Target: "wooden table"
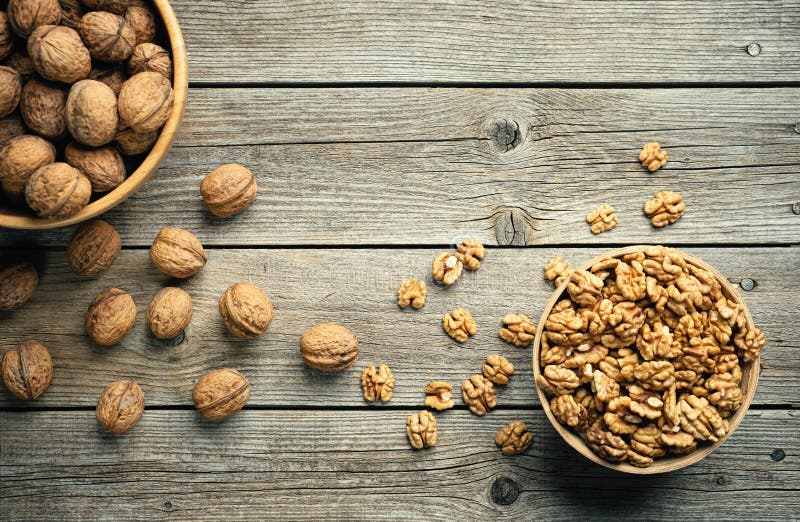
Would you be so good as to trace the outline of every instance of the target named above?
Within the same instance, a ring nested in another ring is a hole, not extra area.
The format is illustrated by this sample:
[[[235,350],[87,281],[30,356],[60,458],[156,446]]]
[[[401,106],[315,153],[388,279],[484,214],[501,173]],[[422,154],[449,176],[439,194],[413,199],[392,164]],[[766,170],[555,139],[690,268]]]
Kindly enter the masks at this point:
[[[0,232],[1,249],[28,249],[41,268],[41,289],[27,307],[0,319],[2,349],[35,337],[52,349],[56,377],[46,395],[31,404],[0,394],[0,517],[11,520],[74,519],[455,519],[790,519],[800,517],[800,334],[797,327],[800,278],[800,3],[784,0],[629,2],[558,0],[513,3],[332,0],[178,0],[173,3],[185,30],[191,65],[190,99],[180,137],[164,166],[134,197],[105,217],[121,231],[125,248],[115,267],[96,280],[84,281],[68,272],[63,249],[73,229],[42,233]],[[496,335],[503,313],[520,311],[538,319],[551,288],[540,275],[546,260],[557,253],[577,264],[611,247],[638,243],[678,245],[710,262],[737,284],[768,339],[756,401],[737,432],[719,451],[695,466],[663,476],[633,477],[613,473],[588,462],[563,443],[544,417],[532,382],[530,352],[504,344]],[[165,224],[192,229],[208,249],[209,263],[199,275],[181,284],[194,298],[195,315],[185,337],[169,343],[155,341],[144,331],[143,312],[156,289],[170,282],[149,264],[147,247]],[[498,410],[478,419],[461,404],[439,416],[441,440],[436,449],[413,452],[404,435],[405,417],[421,408],[423,386],[430,378],[460,383],[494,352],[505,354],[519,369],[511,384],[500,391]],[[396,306],[396,287],[406,276],[428,277],[432,256],[466,237],[476,237],[490,247],[483,268],[447,290],[431,287],[427,306],[404,313]],[[244,278],[261,285],[275,302],[276,317],[268,333],[253,341],[235,340],[224,331],[215,303],[225,287]],[[357,331],[363,348],[356,368],[333,376],[306,369],[297,351],[299,335],[307,326],[332,319]],[[222,366],[236,367],[253,382],[247,409],[219,426],[202,422],[191,406],[191,389],[201,373]],[[237,161],[255,170],[261,190],[255,206],[237,218],[210,218],[198,194],[200,179],[215,166]],[[112,285],[131,291],[141,311],[135,329],[115,348],[99,348],[83,334],[83,312],[93,296]],[[119,439],[100,432],[94,418],[94,404],[105,384],[132,377],[145,389],[148,408],[136,430]],[[644,200],[663,188],[680,191],[689,207],[683,220],[655,231],[642,213]],[[361,367],[387,362],[399,381],[392,402],[376,406],[363,402],[359,385]],[[524,456],[503,457],[492,442],[498,428],[516,418],[529,424],[536,440]],[[462,346],[441,332],[440,314],[456,306],[468,306],[479,321],[480,333]],[[671,154],[668,168],[650,175],[635,160],[642,143],[658,139]],[[594,237],[583,219],[600,202],[615,205],[621,222],[610,232]]]

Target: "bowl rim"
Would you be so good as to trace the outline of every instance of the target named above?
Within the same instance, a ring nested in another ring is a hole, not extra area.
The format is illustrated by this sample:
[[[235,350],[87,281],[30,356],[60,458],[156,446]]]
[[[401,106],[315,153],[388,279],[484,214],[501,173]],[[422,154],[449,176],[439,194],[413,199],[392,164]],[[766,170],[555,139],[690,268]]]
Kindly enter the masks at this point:
[[[6,210],[0,210],[0,228],[31,230],[44,230],[64,227],[83,222],[98,216],[117,206],[137,191],[158,168],[166,157],[174,141],[183,118],[188,94],[188,61],[185,42],[178,20],[168,0],[152,0],[161,18],[169,38],[173,62],[173,81],[174,99],[172,111],[153,146],[137,169],[127,177],[125,181],[113,190],[92,202],[75,214],[64,219],[51,219],[13,213]]]
[[[689,454],[658,459],[649,467],[637,467],[626,462],[616,463],[605,460],[594,453],[580,436],[562,425],[555,417],[550,408],[550,400],[536,382],[536,376],[541,373],[540,362],[540,348],[545,322],[553,307],[561,298],[566,291],[568,279],[555,289],[544,308],[538,324],[532,350],[534,384],[543,409],[552,426],[569,446],[591,461],[607,468],[624,473],[642,475],[652,475],[674,471],[697,463],[721,446],[735,431],[748,411],[756,391],[760,372],[760,356],[748,363],[748,372],[743,372],[741,385],[744,396],[742,404],[728,420],[730,429],[719,441],[699,448]],[[679,249],[688,263],[707,270],[720,282],[723,293],[729,299],[734,299],[742,308],[749,328],[754,328],[754,323],[744,300],[730,282],[716,269],[701,259]],[[580,266],[577,270],[586,270],[595,264],[605,259],[642,251],[654,245],[634,245],[612,250],[594,257]]]

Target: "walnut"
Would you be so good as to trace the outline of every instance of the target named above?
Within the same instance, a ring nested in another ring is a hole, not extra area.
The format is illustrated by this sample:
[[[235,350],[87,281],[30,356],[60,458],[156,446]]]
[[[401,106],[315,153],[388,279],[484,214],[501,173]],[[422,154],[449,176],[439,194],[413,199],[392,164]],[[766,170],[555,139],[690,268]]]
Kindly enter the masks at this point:
[[[78,26],[78,32],[93,58],[107,63],[121,63],[130,57],[136,44],[136,35],[132,27],[126,18],[109,12],[100,11],[86,13]]]
[[[15,137],[22,135],[26,132],[26,128],[19,114],[15,113],[0,119],[0,150],[9,141]]]
[[[151,43],[155,40],[156,32],[156,23],[155,16],[152,10],[144,5],[132,5],[126,9],[124,16],[128,23],[134,31],[137,46],[146,43]]]
[[[635,342],[645,319],[643,310],[633,302],[629,301],[624,301],[614,305],[612,312],[608,318],[609,323],[614,327],[614,331],[623,346],[629,346]]]
[[[6,117],[15,111],[20,102],[22,90],[22,77],[17,71],[9,67],[0,66],[0,118]]]
[[[659,394],[645,389],[637,385],[629,385],[628,392],[631,401],[628,407],[631,413],[643,418],[654,420],[662,417],[662,409],[664,406],[664,402]]]
[[[425,393],[426,395],[424,403],[426,407],[438,410],[446,410],[454,407],[454,402],[452,399],[452,393],[453,387],[448,383],[440,381],[430,381],[425,388]]]
[[[569,299],[565,299],[558,302],[553,308],[545,323],[545,334],[550,341],[557,344],[567,344],[573,346],[577,346],[586,341],[587,335],[582,330],[585,326],[584,319],[575,312]]]
[[[563,395],[571,393],[581,384],[578,375],[572,370],[552,365],[546,365],[541,375],[536,375],[536,383],[548,393],[552,395]]]
[[[507,384],[514,372],[514,365],[501,355],[494,354],[488,356],[483,366],[483,376],[495,384]]]
[[[120,341],[134,326],[136,319],[136,307],[133,299],[129,293],[117,288],[112,288],[98,295],[89,306],[85,318],[85,331],[98,344],[104,346],[111,346]]]
[[[717,411],[715,407],[710,404],[707,399],[698,397],[693,395],[689,395],[679,401],[680,415],[680,425],[683,430],[693,436],[696,440],[716,442],[727,433],[728,426]]]
[[[81,225],[72,237],[67,247],[67,256],[71,270],[78,275],[87,276],[95,276],[110,267],[117,259],[121,250],[121,237],[115,228],[103,220],[94,220]]]
[[[724,373],[712,375],[705,381],[704,386],[710,393],[708,396],[708,401],[716,407],[721,416],[728,417],[740,407],[744,401],[744,397],[739,385],[741,378],[741,370],[737,363],[734,373]]]
[[[53,366],[50,354],[42,344],[34,340],[29,340],[7,351],[2,358],[2,379],[9,392],[17,398],[23,400],[34,400],[43,394],[51,384],[53,373]]]
[[[150,258],[155,267],[167,276],[178,278],[187,278],[197,273],[205,264],[207,259],[203,247],[197,239],[191,232],[177,228],[168,227],[161,230],[150,249]]]
[[[74,215],[88,204],[91,196],[91,185],[88,179],[77,170],[65,163],[52,163],[38,169],[29,179],[26,185],[25,194],[26,201],[30,207],[39,217],[54,218],[62,218]]]
[[[475,335],[478,329],[475,321],[470,312],[463,308],[457,308],[448,314],[444,314],[442,320],[442,325],[444,330],[450,337],[458,342],[463,343],[471,336]]]
[[[230,417],[242,409],[248,401],[250,393],[250,384],[244,376],[234,369],[224,368],[210,371],[202,376],[195,384],[192,395],[195,407],[204,419],[214,422],[220,422]]]
[[[8,265],[4,267],[0,268],[0,311],[11,311],[20,308],[32,298],[36,291],[38,284],[38,273],[33,264],[26,262],[21,262]]]
[[[591,224],[591,229],[592,233],[597,234],[608,231],[615,227],[619,219],[618,215],[614,213],[614,208],[606,203],[597,207],[587,214],[586,221]]]
[[[682,217],[685,210],[685,205],[680,194],[669,191],[662,191],[655,194],[653,198],[646,201],[644,208],[645,214],[650,218],[654,227],[659,228],[672,224]]]
[[[241,213],[251,205],[256,198],[257,190],[256,178],[250,170],[238,164],[227,164],[219,167],[207,175],[201,183],[200,192],[210,212],[219,217],[227,217]]]
[[[425,282],[416,278],[408,280],[404,280],[398,289],[398,304],[402,309],[406,309],[409,305],[415,309],[419,309],[424,306],[427,293]]]
[[[681,430],[675,431],[665,430],[667,431],[662,431],[660,438],[661,443],[669,449],[671,454],[684,454],[689,453],[695,450],[697,445],[693,436]]]
[[[634,372],[635,379],[641,383],[646,388],[653,390],[663,390],[669,388],[675,383],[674,371],[674,367],[669,361],[650,361],[636,365]]]
[[[654,278],[660,283],[664,284],[673,282],[685,272],[688,273],[688,267],[681,252],[676,249],[659,246],[652,246],[646,248],[645,253],[647,257],[642,263],[643,268],[646,273]]]
[[[26,126],[33,132],[50,139],[55,139],[64,135],[66,131],[66,107],[67,91],[57,85],[31,78],[24,86],[21,93],[20,106],[20,112]]]
[[[620,396],[620,387],[618,383],[603,372],[599,370],[595,370],[592,375],[592,390],[596,393],[595,398],[601,402],[607,403]]]
[[[629,448],[628,444],[620,437],[615,435],[609,431],[603,430],[599,423],[596,423],[584,433],[584,437],[588,445],[596,454],[605,459],[614,462],[626,461]]]
[[[38,27],[31,35],[26,46],[34,68],[41,77],[56,82],[73,83],[87,78],[91,70],[91,58],[89,52],[83,44],[80,37],[76,31],[68,27],[52,25]]]
[[[9,21],[8,16],[5,11],[0,10],[0,61],[11,55],[14,49],[15,39],[14,33]]]
[[[114,139],[116,144],[121,152],[127,156],[132,156],[142,154],[146,152],[151,148],[158,138],[159,134],[157,130],[148,132],[138,132],[127,126],[123,126],[118,131]]]
[[[323,371],[340,371],[350,367],[356,362],[359,350],[358,338],[352,331],[337,323],[328,322],[316,325],[305,330],[300,338],[301,354],[309,367]]]
[[[266,332],[273,318],[274,312],[272,302],[262,289],[250,282],[240,282],[228,288],[221,296],[219,302],[219,310],[228,331],[236,336],[247,339],[251,339]]]
[[[681,355],[682,351],[679,342],[675,341],[669,327],[658,321],[651,326],[645,322],[642,326],[636,341],[638,349],[644,360],[649,361],[656,358],[663,359],[672,359]]]
[[[75,140],[85,145],[97,147],[107,144],[115,138],[118,124],[117,103],[116,97],[110,87],[100,82],[93,80],[82,80],[71,87],[66,104],[66,119],[69,132]]]
[[[481,265],[480,261],[485,257],[486,251],[485,247],[476,239],[466,239],[457,245],[457,249],[455,256],[463,265],[468,270],[473,271],[479,269]]]
[[[615,268],[616,284],[625,299],[631,301],[637,301],[646,297],[646,278],[641,263],[634,260],[630,264],[623,262],[619,262]]]
[[[8,19],[13,30],[22,38],[28,38],[35,29],[41,26],[48,25],[58,25],[61,19],[61,8],[57,0],[9,0],[7,10]]]
[[[477,374],[462,382],[462,398],[468,406],[470,411],[475,415],[482,416],[497,406],[496,394],[492,382],[486,379],[481,375]]]
[[[437,424],[434,415],[426,410],[422,410],[417,414],[413,414],[408,417],[406,425],[406,431],[408,439],[412,447],[416,449],[428,448],[436,445],[438,441],[438,437]]]
[[[576,401],[574,395],[561,395],[553,398],[550,403],[550,407],[552,412],[561,424],[579,429],[588,427],[588,412],[586,407]]]
[[[160,74],[169,80],[172,80],[173,72],[173,66],[172,61],[168,52],[160,46],[150,43],[142,43],[136,47],[128,62],[128,74],[132,76],[141,72],[149,71]]]
[[[436,256],[432,263],[432,276],[434,280],[448,286],[454,284],[459,278],[463,270],[463,263],[455,256],[447,252],[442,252]]]
[[[3,61],[3,65],[10,67],[17,71],[21,76],[24,82],[31,78],[36,74],[32,60],[28,54],[26,49],[23,47],[13,52]]]
[[[379,400],[382,402],[389,402],[392,397],[395,385],[395,379],[389,367],[385,364],[381,364],[377,370],[373,365],[368,365],[363,371],[361,377],[361,384],[363,391],[364,399],[371,402],[376,402]]]
[[[84,13],[83,11],[83,7],[80,0],[58,0],[61,8],[61,25],[66,26],[76,30]]]
[[[155,131],[162,127],[169,117],[174,103],[174,93],[170,81],[159,73],[147,71],[136,74],[128,79],[122,86],[119,96],[118,106],[120,119],[138,133],[145,133]]]
[[[605,412],[602,418],[609,431],[617,435],[632,435],[637,429],[642,420],[641,418],[632,414],[623,415],[612,412]]]
[[[741,326],[739,331],[734,338],[734,344],[740,352],[745,362],[755,361],[759,356],[765,344],[765,336],[757,327],[749,328],[745,326]]]
[[[49,142],[37,136],[29,135],[21,135],[13,138],[0,148],[0,182],[16,185],[25,185],[30,177],[41,167],[55,162],[56,154],[55,147]]]
[[[78,170],[89,179],[93,192],[108,192],[123,183],[126,177],[126,170],[123,158],[117,149],[111,146],[106,146],[98,148],[91,148],[72,142],[65,147],[64,155],[67,163]]]
[[[571,271],[567,262],[560,256],[555,256],[547,262],[544,271],[544,279],[551,281],[555,281],[555,286],[560,287],[563,282],[569,279]]]
[[[174,287],[164,287],[153,298],[147,310],[146,317],[148,328],[156,339],[171,339],[177,337],[189,325],[192,314],[192,301],[190,295],[182,289]]]
[[[119,96],[120,91],[122,86],[127,79],[128,78],[121,66],[116,66],[100,67],[92,69],[87,79],[98,81],[105,84],[114,92],[115,96]]]
[[[662,433],[658,426],[651,424],[639,427],[632,435],[630,442],[631,449],[636,452],[639,456],[649,457],[652,464],[652,459],[666,455],[661,438]]]
[[[582,307],[592,307],[601,297],[601,291],[604,285],[603,280],[591,273],[584,270],[576,270],[571,273],[567,289],[572,301]]]
[[[137,5],[144,5],[143,0],[80,0],[86,9],[94,11],[105,11],[119,15],[123,15],[130,6]]]
[[[536,325],[526,316],[522,314],[506,314],[502,319],[503,327],[499,331],[500,338],[509,343],[519,347],[528,347],[535,337],[536,329]]]
[[[496,445],[501,448],[502,454],[508,456],[520,454],[524,453],[530,446],[532,442],[532,435],[528,432],[528,428],[526,424],[520,421],[513,421],[499,431],[498,432],[495,439]]]
[[[650,142],[644,145],[638,156],[639,161],[651,172],[655,172],[667,164],[668,158],[668,154],[666,150],[661,150],[659,142]]]
[[[96,410],[96,418],[101,426],[115,435],[122,435],[131,430],[139,421],[143,415],[145,406],[144,395],[138,384],[133,380],[116,381],[106,387],[100,396]]]

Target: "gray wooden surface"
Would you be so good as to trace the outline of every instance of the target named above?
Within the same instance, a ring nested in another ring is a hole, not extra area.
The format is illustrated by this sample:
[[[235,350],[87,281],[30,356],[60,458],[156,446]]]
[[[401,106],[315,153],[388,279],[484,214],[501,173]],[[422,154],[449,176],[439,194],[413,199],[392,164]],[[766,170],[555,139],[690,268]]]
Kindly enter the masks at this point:
[[[105,217],[123,234],[124,251],[112,270],[91,281],[71,275],[63,251],[74,228],[37,234],[0,230],[0,255],[26,255],[40,266],[41,287],[31,304],[17,312],[0,316],[0,350],[32,337],[43,341],[53,352],[56,379],[36,403],[23,403],[0,391],[0,518],[11,520],[517,519],[791,520],[800,518],[798,297],[800,290],[800,3],[792,1],[534,1],[508,4],[458,0],[440,4],[420,1],[175,0],[189,48],[192,87],[181,135],[163,167],[135,196]],[[612,247],[637,243],[680,245],[714,265],[734,283],[752,279],[755,288],[741,292],[768,340],[755,402],[739,429],[719,451],[690,468],[663,476],[630,478],[593,465],[564,444],[544,417],[532,383],[530,352],[504,344],[497,338],[500,316],[521,311],[537,320],[552,288],[541,276],[545,260],[558,253],[576,264]],[[188,227],[208,246],[209,263],[199,275],[179,284],[193,295],[196,313],[183,339],[157,342],[146,333],[144,310],[159,287],[176,283],[153,270],[146,249],[164,225]],[[413,451],[404,438],[404,419],[422,406],[422,387],[430,378],[458,382],[478,370],[488,353],[504,353],[517,367],[517,375],[499,393],[500,408],[481,419],[461,405],[439,416],[441,444],[430,451]],[[402,311],[395,305],[397,283],[409,276],[428,277],[432,256],[468,236],[492,246],[483,267],[448,290],[430,286],[428,304],[421,311]],[[342,321],[358,333],[363,346],[357,366],[341,374],[325,376],[304,367],[297,349],[303,328],[327,320]],[[252,342],[233,339],[223,329],[215,306],[224,288],[244,278],[261,285],[275,302],[276,317],[268,333]],[[220,426],[203,423],[191,407],[191,389],[200,374],[222,365],[239,368],[253,384],[247,409]],[[222,162],[240,162],[255,170],[260,188],[258,200],[246,213],[226,221],[210,217],[199,198],[199,181]],[[113,285],[130,290],[139,308],[137,325],[118,346],[101,349],[83,334],[83,313],[94,295]],[[140,381],[149,404],[141,423],[126,437],[114,438],[98,430],[92,409],[103,386],[122,377]],[[647,197],[661,189],[676,189],[687,198],[686,216],[674,226],[654,231],[640,211]],[[385,361],[398,377],[394,400],[384,406],[367,405],[360,396],[359,369]],[[503,457],[492,442],[496,430],[516,418],[527,422],[536,440],[524,457]],[[441,331],[441,313],[463,305],[475,314],[480,332],[462,346]],[[584,214],[598,203],[614,204],[621,219],[616,229],[600,236],[591,235]],[[668,168],[650,175],[635,160],[642,143],[658,139],[671,153]]]

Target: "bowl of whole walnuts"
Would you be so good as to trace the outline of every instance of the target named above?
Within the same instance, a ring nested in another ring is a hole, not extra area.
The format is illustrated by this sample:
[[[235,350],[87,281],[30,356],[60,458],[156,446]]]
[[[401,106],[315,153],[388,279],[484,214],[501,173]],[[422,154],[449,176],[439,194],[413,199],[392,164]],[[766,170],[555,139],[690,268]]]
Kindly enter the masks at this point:
[[[654,474],[676,470],[698,462],[719,447],[732,434],[745,415],[755,393],[759,374],[759,354],[765,343],[764,335],[754,324],[746,306],[730,282],[710,265],[677,249],[660,246],[633,246],[602,254],[574,271],[563,271],[557,288],[545,307],[534,341],[533,365],[538,394],[549,421],[569,445],[594,462],[625,473]]]
[[[186,103],[188,80],[186,49],[178,22],[168,0],[10,0],[0,3],[0,227],[27,229],[58,228],[87,220],[113,208],[134,193],[160,165],[176,137]]]

